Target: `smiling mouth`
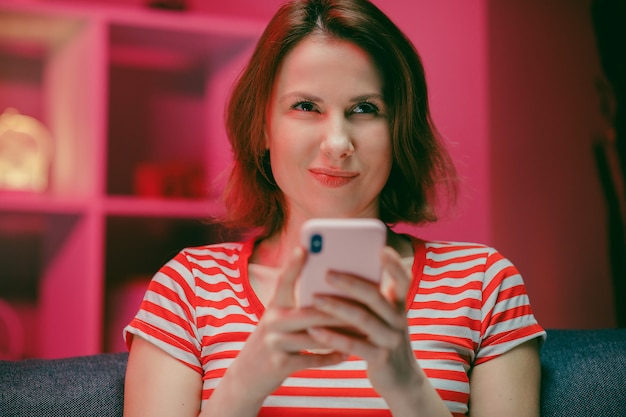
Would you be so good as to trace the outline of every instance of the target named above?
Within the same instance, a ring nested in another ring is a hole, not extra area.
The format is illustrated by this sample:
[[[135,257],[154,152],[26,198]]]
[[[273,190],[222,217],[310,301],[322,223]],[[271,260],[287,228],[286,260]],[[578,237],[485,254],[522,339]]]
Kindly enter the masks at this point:
[[[349,183],[355,179],[360,174],[353,172],[339,171],[335,171],[323,169],[311,169],[310,171],[312,175],[319,183],[323,185],[331,188],[335,188],[343,186]]]

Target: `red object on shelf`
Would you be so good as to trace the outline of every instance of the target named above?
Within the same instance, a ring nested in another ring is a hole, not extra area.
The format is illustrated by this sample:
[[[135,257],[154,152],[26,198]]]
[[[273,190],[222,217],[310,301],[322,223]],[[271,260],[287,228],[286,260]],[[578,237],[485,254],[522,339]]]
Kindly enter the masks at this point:
[[[200,164],[177,162],[157,163],[142,163],[135,169],[134,182],[134,193],[143,197],[195,198],[202,198],[207,196],[208,192],[204,179],[204,173]]]

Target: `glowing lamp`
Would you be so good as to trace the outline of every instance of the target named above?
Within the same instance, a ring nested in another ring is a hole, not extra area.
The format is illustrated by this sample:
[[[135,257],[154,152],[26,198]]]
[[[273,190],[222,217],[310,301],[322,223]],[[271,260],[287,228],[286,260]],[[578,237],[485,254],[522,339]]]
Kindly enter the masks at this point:
[[[0,190],[43,192],[47,187],[53,148],[52,137],[46,127],[35,118],[21,114],[13,108],[8,108],[0,116]]]

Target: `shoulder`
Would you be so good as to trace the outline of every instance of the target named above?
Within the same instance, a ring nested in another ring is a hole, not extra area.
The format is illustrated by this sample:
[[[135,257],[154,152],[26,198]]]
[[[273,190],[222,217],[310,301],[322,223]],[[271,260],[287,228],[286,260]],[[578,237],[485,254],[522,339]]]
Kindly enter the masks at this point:
[[[428,241],[423,241],[424,273],[448,277],[452,276],[478,279],[485,283],[490,282],[495,278],[501,280],[509,276],[520,275],[513,264],[496,249],[485,244],[468,242]]]
[[[436,241],[423,241],[423,245],[426,258],[432,262],[454,263],[465,262],[472,262],[476,263],[485,262],[490,258],[495,257],[501,257],[498,251],[494,248],[484,244],[468,242]]]
[[[174,259],[196,265],[205,265],[209,263],[215,262],[226,265],[235,263],[245,256],[248,251],[247,247],[249,246],[248,242],[221,242],[198,246],[186,247],[179,252]]]
[[[195,278],[202,276],[220,274],[225,274],[230,275],[229,271],[233,273],[237,270],[239,261],[245,248],[245,242],[230,242],[226,243],[209,244],[200,246],[188,247],[181,250],[161,268],[155,276],[156,280],[172,279],[176,281],[186,281],[189,286],[193,286]]]
[[[178,256],[181,256],[191,260],[200,261],[212,260],[235,261],[239,259],[244,251],[246,244],[245,242],[226,242],[224,243],[217,243],[191,247],[187,247],[180,252]]]
[[[424,240],[423,243],[426,248],[433,252],[444,253],[448,253],[462,251],[470,252],[475,253],[487,252],[495,249],[487,245],[479,243],[471,242],[445,241],[428,240]]]

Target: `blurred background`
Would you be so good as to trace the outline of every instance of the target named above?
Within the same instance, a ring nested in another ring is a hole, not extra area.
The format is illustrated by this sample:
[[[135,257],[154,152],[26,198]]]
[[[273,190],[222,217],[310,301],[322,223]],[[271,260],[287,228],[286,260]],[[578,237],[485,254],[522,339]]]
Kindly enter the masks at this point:
[[[205,220],[221,210],[217,197],[231,158],[223,127],[223,108],[229,89],[264,27],[283,0],[176,1],[118,0],[0,0],[0,358],[57,357],[125,350],[120,331],[136,311],[148,280],[157,269],[183,247],[236,238],[236,233]],[[459,204],[436,224],[421,228],[401,225],[397,227],[430,239],[482,242],[497,248],[517,266],[524,277],[537,320],[546,328],[599,328],[625,326],[624,175],[623,101],[624,53],[624,0],[374,0],[413,40],[425,65],[434,120],[450,148],[462,180]]]

